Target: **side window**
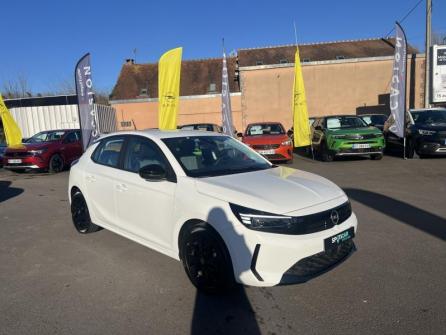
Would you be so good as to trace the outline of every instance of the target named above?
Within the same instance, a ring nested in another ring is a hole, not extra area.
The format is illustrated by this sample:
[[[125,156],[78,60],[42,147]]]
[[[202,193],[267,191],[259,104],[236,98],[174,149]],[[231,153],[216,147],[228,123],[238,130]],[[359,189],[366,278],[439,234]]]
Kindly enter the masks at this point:
[[[124,142],[124,138],[120,137],[116,138],[115,136],[111,138],[104,139],[95,151],[92,157],[93,161],[99,164],[105,165],[113,167],[118,167],[119,160],[119,156]]]
[[[77,137],[75,132],[70,132],[70,134],[69,132],[65,138],[64,137],[64,142],[67,143],[73,143],[77,141]]]
[[[81,139],[81,132],[79,131],[75,131],[76,137],[77,137],[77,141],[80,141]]]
[[[124,170],[134,172],[138,172],[142,167],[155,164],[160,165],[166,170],[166,162],[161,150],[155,143],[145,138],[141,137],[134,136],[129,139],[126,150],[124,160]]]

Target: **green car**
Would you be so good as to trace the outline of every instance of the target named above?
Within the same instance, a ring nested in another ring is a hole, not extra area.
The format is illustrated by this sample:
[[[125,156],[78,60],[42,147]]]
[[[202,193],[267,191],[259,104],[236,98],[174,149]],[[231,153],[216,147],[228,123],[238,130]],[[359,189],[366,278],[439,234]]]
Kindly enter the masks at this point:
[[[323,161],[331,161],[337,156],[368,155],[374,160],[378,160],[382,158],[385,145],[383,134],[378,128],[368,125],[360,118],[356,116],[346,115],[328,116],[317,118],[312,125],[312,143],[314,151],[321,157]]]

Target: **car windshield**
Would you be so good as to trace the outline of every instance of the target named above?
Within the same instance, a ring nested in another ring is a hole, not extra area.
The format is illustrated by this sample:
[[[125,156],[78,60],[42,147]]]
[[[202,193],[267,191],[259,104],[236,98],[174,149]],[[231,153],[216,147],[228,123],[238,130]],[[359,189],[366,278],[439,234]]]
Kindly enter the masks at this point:
[[[373,124],[376,125],[383,125],[387,119],[388,117],[385,115],[366,115],[361,117],[363,121],[364,121],[369,125]]]
[[[248,126],[248,127],[246,131],[246,136],[267,135],[276,135],[285,134],[285,130],[281,124],[255,124]]]
[[[27,142],[25,143],[33,143],[50,142],[59,140],[64,136],[65,132],[66,131],[45,131],[43,132],[38,133],[25,141]]]
[[[444,110],[428,110],[430,111],[411,112],[412,116],[413,119],[416,124],[435,124],[439,123],[441,124],[446,123],[446,111]]]
[[[339,129],[354,128],[367,127],[367,125],[361,118],[354,116],[339,116],[335,117],[331,117],[327,118],[327,129]]]
[[[209,131],[213,131],[213,125],[211,124],[195,124],[191,125],[185,125],[180,127],[180,129],[185,130],[194,130]]]
[[[193,177],[207,177],[224,175],[254,171],[268,169],[274,166],[265,159],[252,150],[233,138],[225,136],[192,136],[188,137],[183,137],[165,138],[163,141],[183,168],[187,175]]]

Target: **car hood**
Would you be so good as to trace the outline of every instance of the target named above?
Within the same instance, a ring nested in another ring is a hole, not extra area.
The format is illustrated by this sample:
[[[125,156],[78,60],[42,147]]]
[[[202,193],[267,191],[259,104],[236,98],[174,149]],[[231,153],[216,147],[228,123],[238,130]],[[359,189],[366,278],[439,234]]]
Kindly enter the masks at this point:
[[[196,184],[198,192],[218,199],[239,205],[267,212],[282,214],[303,209],[323,203],[345,195],[343,191],[333,183],[326,179],[317,175],[302,171],[280,166],[275,168],[265,170],[207,178],[197,179]]]
[[[288,140],[289,138],[287,135],[283,134],[279,135],[265,135],[249,136],[245,136],[242,141],[247,144],[280,144],[284,141]]]
[[[334,135],[342,135],[361,134],[370,134],[381,133],[379,129],[376,127],[371,126],[369,127],[352,128],[344,129],[332,129],[328,130],[328,133]]]
[[[416,127],[419,129],[431,130],[436,131],[445,131],[446,129],[446,123],[442,122],[444,123],[432,123],[434,124],[420,123],[416,124]]]
[[[13,152],[17,151],[22,152],[32,150],[37,150],[41,149],[46,148],[52,144],[49,142],[44,142],[42,143],[21,143],[23,144],[19,147],[8,147],[7,150],[9,152]]]

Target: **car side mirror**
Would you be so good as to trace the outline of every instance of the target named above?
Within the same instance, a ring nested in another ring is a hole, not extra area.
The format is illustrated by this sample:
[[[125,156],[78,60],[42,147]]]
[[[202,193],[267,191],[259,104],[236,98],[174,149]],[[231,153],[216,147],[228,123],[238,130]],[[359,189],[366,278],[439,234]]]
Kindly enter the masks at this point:
[[[151,164],[141,168],[138,173],[141,177],[142,178],[148,181],[160,181],[165,180],[167,179],[167,175],[166,171],[161,165],[157,164]]]

